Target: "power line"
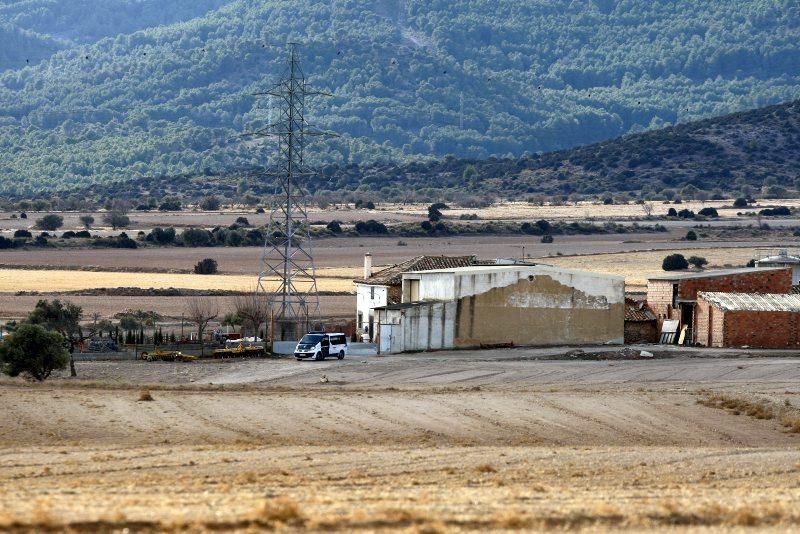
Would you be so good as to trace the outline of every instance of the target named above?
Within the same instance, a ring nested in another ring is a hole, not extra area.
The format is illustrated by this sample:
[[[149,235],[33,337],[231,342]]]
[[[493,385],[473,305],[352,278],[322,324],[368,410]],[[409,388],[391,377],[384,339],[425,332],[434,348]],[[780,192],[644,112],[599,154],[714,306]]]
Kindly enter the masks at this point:
[[[264,298],[275,295],[274,311],[280,339],[293,339],[319,319],[320,305],[306,204],[304,183],[314,174],[304,163],[307,136],[327,135],[323,132],[311,130],[305,115],[306,98],[316,95],[331,95],[312,90],[306,82],[300,64],[297,43],[289,45],[289,63],[287,75],[269,90],[255,95],[275,97],[280,104],[279,120],[249,135],[257,137],[272,136],[278,139],[278,163],[266,173],[280,181],[277,198],[270,213],[267,234],[261,260],[262,265],[257,284],[257,293]]]

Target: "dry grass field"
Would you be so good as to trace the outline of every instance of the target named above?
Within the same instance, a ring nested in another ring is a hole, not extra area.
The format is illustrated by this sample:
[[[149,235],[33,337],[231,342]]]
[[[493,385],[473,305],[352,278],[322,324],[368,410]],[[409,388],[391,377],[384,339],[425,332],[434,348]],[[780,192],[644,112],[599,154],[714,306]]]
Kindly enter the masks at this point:
[[[263,530],[387,531],[430,532],[563,530],[572,531],[723,531],[758,528],[789,532],[800,527],[800,437],[777,418],[760,417],[765,401],[796,413],[798,360],[712,359],[594,362],[520,360],[531,351],[491,351],[475,359],[475,353],[450,353],[299,363],[280,360],[163,364],[140,362],[78,363],[79,382],[58,378],[42,386],[0,379],[0,492],[3,496],[0,529],[7,531],[253,532]],[[201,385],[227,378],[248,378],[246,385]]]
[[[204,290],[213,290],[248,291],[254,287],[257,281],[257,275],[205,275],[166,273],[85,271],[0,269],[0,292],[34,291],[45,292],[57,292],[99,288],[129,287],[162,289],[173,288]],[[361,271],[357,269],[338,268],[338,269],[318,269],[318,287],[319,291],[342,292],[353,292],[352,279],[357,277]]]
[[[646,285],[648,277],[667,274],[661,268],[662,261],[665,256],[672,253],[681,253],[687,258],[693,255],[704,257],[708,260],[709,264],[705,269],[745,266],[749,260],[758,257],[758,249],[749,247],[735,248],[676,248],[669,250],[638,252],[631,252],[615,254],[601,254],[581,256],[557,257],[551,257],[541,260],[546,263],[577,269],[613,274],[625,277],[626,283],[632,286],[639,286]]]

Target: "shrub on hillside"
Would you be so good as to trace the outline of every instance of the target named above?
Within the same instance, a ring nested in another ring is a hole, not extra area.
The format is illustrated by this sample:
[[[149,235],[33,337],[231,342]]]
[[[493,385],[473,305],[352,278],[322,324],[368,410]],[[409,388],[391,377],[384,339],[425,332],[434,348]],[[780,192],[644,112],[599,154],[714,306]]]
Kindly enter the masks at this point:
[[[743,208],[748,206],[748,203],[746,199],[740,197],[735,200],[733,204],[733,207],[738,208]]]
[[[21,229],[15,231],[13,235],[15,239],[16,238],[31,238],[32,236],[31,232],[27,230]]]
[[[693,230],[689,230],[684,238],[689,241],[695,241],[698,239],[697,235]]]

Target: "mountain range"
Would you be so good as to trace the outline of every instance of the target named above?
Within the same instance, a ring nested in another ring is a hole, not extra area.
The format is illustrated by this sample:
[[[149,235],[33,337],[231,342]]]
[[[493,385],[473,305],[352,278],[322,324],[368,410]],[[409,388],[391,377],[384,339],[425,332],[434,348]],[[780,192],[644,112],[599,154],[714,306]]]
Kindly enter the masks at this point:
[[[0,191],[17,196],[158,177],[225,174],[264,166],[274,149],[270,143],[243,142],[240,134],[263,127],[277,112],[277,102],[252,96],[270,87],[284,70],[289,40],[302,43],[303,68],[310,84],[335,96],[311,100],[306,113],[317,126],[340,135],[308,146],[309,163],[336,168],[424,164],[433,160],[505,158],[535,161],[538,155],[673,125],[793,100],[800,96],[800,5],[790,0],[765,0],[654,2],[642,0],[334,0],[221,0],[157,2],[153,0],[25,0],[0,3]]]

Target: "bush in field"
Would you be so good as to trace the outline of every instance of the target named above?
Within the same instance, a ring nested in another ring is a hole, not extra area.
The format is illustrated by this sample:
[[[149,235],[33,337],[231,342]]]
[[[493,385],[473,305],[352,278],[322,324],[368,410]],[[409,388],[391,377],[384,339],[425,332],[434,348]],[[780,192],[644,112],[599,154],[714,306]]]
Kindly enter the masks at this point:
[[[782,206],[777,207],[769,209],[762,209],[759,213],[764,216],[787,216],[792,214],[788,207]]]
[[[209,258],[205,258],[199,262],[195,265],[194,270],[195,274],[204,274],[202,275],[216,274],[218,271],[218,266],[217,262],[213,259]]]
[[[200,209],[207,211],[215,211],[219,210],[221,206],[221,202],[219,198],[213,195],[205,198],[200,202]]]
[[[87,230],[91,228],[91,225],[95,222],[95,218],[93,216],[89,215],[84,215],[79,217],[79,219],[81,223]]]
[[[13,234],[15,238],[31,238],[32,236],[31,232],[27,230],[21,229],[17,230]]]
[[[378,222],[374,220],[369,220],[365,222],[359,220],[355,225],[355,230],[360,234],[388,234],[388,228],[382,223]]]
[[[744,198],[738,198],[733,202],[733,207],[738,208],[744,208],[748,206],[748,201]]]
[[[48,330],[37,324],[22,323],[15,331],[8,335],[0,345],[0,363],[3,373],[13,377],[21,375],[26,375],[38,381],[42,381],[49,377],[54,370],[66,369],[69,359],[69,355],[65,347],[65,339],[60,333]]]
[[[719,217],[718,213],[716,209],[712,207],[706,207],[699,210],[698,214],[702,216],[711,217]]]
[[[163,245],[174,243],[176,236],[175,229],[171,227],[164,229],[156,227],[145,237],[146,241]]]
[[[554,240],[553,236],[548,234],[549,235],[546,235],[542,236],[541,241],[542,243],[549,244],[554,242]]]
[[[665,257],[662,263],[662,269],[665,271],[670,271],[683,270],[688,268],[689,264],[685,257],[681,254],[672,254]]]
[[[48,230],[53,231],[63,226],[63,217],[59,215],[53,214],[48,214],[41,218],[36,221],[36,227],[42,230]]]
[[[188,228],[182,232],[182,240],[185,245],[191,247],[209,246],[213,241],[213,235],[205,229],[199,228]]]
[[[697,235],[693,230],[689,230],[684,238],[689,241],[695,241],[698,239]]]
[[[695,256],[691,256],[687,260],[689,264],[699,269],[703,269],[702,268],[709,263],[704,257]]]

